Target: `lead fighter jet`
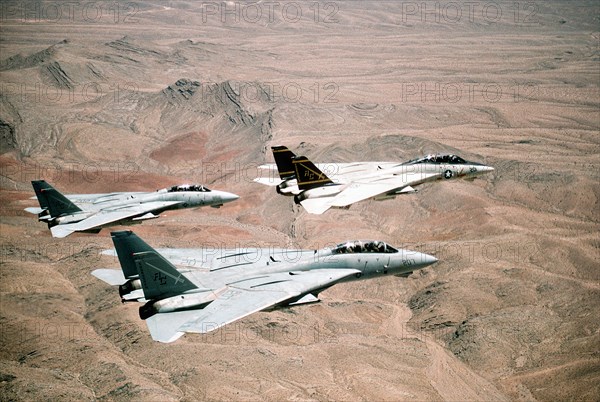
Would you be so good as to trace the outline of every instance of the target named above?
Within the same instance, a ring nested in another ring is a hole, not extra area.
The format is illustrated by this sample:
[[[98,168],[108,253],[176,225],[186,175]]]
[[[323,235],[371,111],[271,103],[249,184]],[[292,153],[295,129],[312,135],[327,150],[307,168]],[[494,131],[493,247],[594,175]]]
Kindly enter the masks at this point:
[[[140,223],[144,220],[157,218],[162,211],[207,206],[217,208],[228,202],[238,199],[237,195],[227,192],[211,190],[201,185],[181,185],[150,192],[124,192],[93,194],[81,194],[63,195],[44,180],[39,180],[31,182],[41,208],[25,208],[27,212],[38,215],[38,220],[47,223],[53,237],[62,238],[67,236],[74,232],[97,233],[104,227],[126,224]]]
[[[362,162],[347,164],[327,164],[315,165],[306,156],[295,156],[286,146],[271,147],[281,179],[275,181],[264,178],[254,179],[260,184],[275,185],[279,194],[294,196],[295,203],[303,206],[306,211],[312,214],[321,214],[333,207],[340,208],[348,207],[354,203],[368,199],[383,200],[393,198],[400,194],[416,192],[414,187],[427,182],[460,178],[471,180],[485,173],[493,171],[492,167],[479,163],[467,161],[456,155],[431,155],[402,163],[380,162]],[[330,177],[320,169],[326,167],[336,172],[335,176]],[[261,166],[270,169],[269,165]],[[335,170],[330,168],[336,166]]]
[[[195,249],[165,249],[163,254],[148,245],[130,230],[111,233],[122,270],[100,269],[93,271],[93,275],[112,285],[120,285],[119,291],[124,301],[130,300],[146,302],[139,310],[140,318],[146,321],[153,340],[167,343],[175,341],[185,333],[207,333],[261,310],[317,302],[319,293],[337,283],[392,275],[405,276],[438,261],[435,257],[420,252],[398,249],[380,241],[352,241],[319,250],[251,249],[235,249],[218,252]]]

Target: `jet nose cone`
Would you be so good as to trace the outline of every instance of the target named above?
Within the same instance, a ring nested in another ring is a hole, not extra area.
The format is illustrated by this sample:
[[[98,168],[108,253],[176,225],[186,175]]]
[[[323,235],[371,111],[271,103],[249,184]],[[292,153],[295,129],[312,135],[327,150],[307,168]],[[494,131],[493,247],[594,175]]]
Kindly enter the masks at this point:
[[[488,166],[481,164],[480,164],[472,166],[469,170],[469,171],[468,175],[472,177],[477,177],[490,172],[494,171],[494,167]]]
[[[427,266],[431,265],[437,262],[438,260],[437,258],[433,256],[428,254],[422,253],[422,260],[424,268],[426,266]]]
[[[226,192],[222,192],[221,197],[223,202],[225,203],[234,201],[240,198],[238,195],[231,193]]]

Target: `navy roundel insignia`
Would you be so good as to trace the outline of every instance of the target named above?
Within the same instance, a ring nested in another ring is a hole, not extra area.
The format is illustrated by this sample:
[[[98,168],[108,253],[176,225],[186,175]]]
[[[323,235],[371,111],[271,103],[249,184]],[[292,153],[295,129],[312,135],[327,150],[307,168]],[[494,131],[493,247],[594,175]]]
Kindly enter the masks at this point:
[[[450,170],[446,170],[444,173],[444,177],[445,179],[449,179],[453,177],[453,172]]]

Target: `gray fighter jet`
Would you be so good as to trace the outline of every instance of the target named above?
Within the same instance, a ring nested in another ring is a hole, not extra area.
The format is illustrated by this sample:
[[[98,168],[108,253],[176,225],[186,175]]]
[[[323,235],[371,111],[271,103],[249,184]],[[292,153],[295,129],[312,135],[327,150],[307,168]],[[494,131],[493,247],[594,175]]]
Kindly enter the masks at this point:
[[[297,156],[285,146],[271,146],[275,164],[265,164],[257,167],[267,174],[254,179],[255,182],[269,186],[275,186],[278,194],[289,196],[293,196],[300,193],[293,161]],[[393,167],[399,164],[396,162],[354,162],[352,163],[315,163],[316,167],[330,178],[333,182],[340,183],[345,183],[350,181],[355,177],[359,177]]]
[[[296,203],[302,205],[307,212],[314,214],[321,214],[333,207],[344,208],[354,203],[368,199],[383,200],[393,198],[401,194],[416,192],[415,187],[427,182],[460,178],[470,180],[495,169],[480,163],[467,161],[456,155],[432,155],[402,163],[380,162],[362,162],[347,164],[322,164],[321,167],[326,167],[335,172],[335,176],[330,177],[304,156],[296,156],[285,147],[272,147],[280,178],[279,182],[262,178],[255,179],[258,183],[272,185],[276,183],[278,193],[293,196]]]
[[[438,261],[435,257],[420,252],[398,249],[380,241],[351,241],[320,250],[246,249],[221,250],[177,249],[155,250],[129,230],[111,233],[122,270],[100,269],[93,271],[93,275],[112,285],[120,285],[119,290],[123,301],[133,300],[146,303],[139,309],[140,318],[146,321],[153,340],[167,343],[175,341],[185,333],[207,333],[261,310],[317,302],[319,293],[337,283],[392,275],[405,276]]]
[[[238,199],[237,195],[228,192],[212,190],[200,185],[180,185],[151,192],[127,192],[92,194],[79,194],[63,195],[44,180],[31,181],[41,208],[25,208],[27,212],[38,215],[38,220],[47,223],[53,237],[62,238],[67,236],[74,232],[98,233],[102,228],[116,225],[140,223],[145,220],[157,218],[164,211],[169,210],[207,206],[217,208],[228,202]]]

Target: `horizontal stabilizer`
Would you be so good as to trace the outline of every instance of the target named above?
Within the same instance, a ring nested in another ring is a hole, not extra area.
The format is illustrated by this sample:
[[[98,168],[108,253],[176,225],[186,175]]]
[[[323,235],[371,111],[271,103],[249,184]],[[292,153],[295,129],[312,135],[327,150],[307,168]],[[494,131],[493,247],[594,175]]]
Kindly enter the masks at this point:
[[[178,330],[178,328],[187,322],[195,321],[198,316],[202,314],[202,310],[189,310],[187,311],[183,311],[167,313],[162,313],[156,314],[146,319],[146,323],[150,332],[152,339],[159,342],[166,343],[170,343],[176,341],[185,333]]]
[[[324,198],[318,198],[310,199],[311,198],[301,201],[301,204],[308,213],[315,214],[322,214],[332,206],[329,204],[330,199]]]
[[[258,183],[261,184],[269,186],[276,186],[282,183],[284,181],[280,179],[272,177],[261,177],[253,179],[253,181]]]
[[[66,224],[64,225],[57,225],[50,228],[52,236],[56,238],[63,238],[68,236],[74,232],[75,230],[71,227],[74,225]]]
[[[32,214],[36,214],[37,215],[41,213],[47,209],[42,208],[30,207],[27,208],[24,209],[24,210]]]
[[[142,289],[136,289],[127,294],[122,295],[121,297],[123,301],[136,301],[140,302],[145,303],[147,300]]]
[[[274,164],[264,164],[259,166],[258,165],[258,169],[265,170],[277,171],[277,166]]]
[[[123,284],[128,280],[124,276],[122,270],[112,269],[96,269],[90,273],[97,278],[107,283],[112,286],[115,286]]]

